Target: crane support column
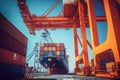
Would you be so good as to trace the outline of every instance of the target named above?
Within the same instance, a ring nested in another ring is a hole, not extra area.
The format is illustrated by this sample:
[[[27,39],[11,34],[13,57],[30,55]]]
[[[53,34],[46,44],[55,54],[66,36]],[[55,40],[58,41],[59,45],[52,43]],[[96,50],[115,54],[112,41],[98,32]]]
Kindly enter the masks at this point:
[[[110,39],[110,37],[113,37],[115,43],[113,45],[112,43],[113,46],[112,47],[114,54],[115,52],[114,58],[115,56],[115,60],[116,62],[120,61],[120,34],[119,36],[120,30],[120,18],[118,14],[118,12],[116,6],[116,1],[114,0],[108,1],[110,0],[104,0],[105,11],[106,13],[106,17],[108,25],[109,28],[107,28],[112,30],[109,30],[111,34],[112,35],[107,37]],[[113,42],[112,40],[111,42]]]
[[[89,75],[90,73],[90,69],[88,57],[88,50],[87,45],[86,32],[85,18],[84,10],[84,6],[82,1],[84,0],[78,0],[78,10],[80,23],[81,28],[80,26],[81,29],[82,41],[83,57],[84,69],[84,75]]]
[[[120,15],[119,17],[118,12],[116,6],[116,1],[114,0],[103,0],[106,16],[108,26],[107,35],[106,41],[101,44],[99,44],[98,38],[98,34],[96,24],[96,20],[94,8],[93,4],[94,6],[93,0],[87,0],[88,10],[89,22],[91,34],[92,44],[94,60],[94,64],[96,68],[95,74],[97,75],[95,76],[107,77],[112,78],[116,77],[120,78],[119,75],[120,77],[120,70],[119,72],[120,68],[120,39],[119,41],[120,37],[119,33],[120,31]],[[110,72],[109,75],[106,75],[106,73],[102,74],[99,73],[99,71],[102,71],[99,66],[101,66],[97,63],[98,62],[96,61],[101,59],[97,59],[97,56],[100,54],[104,53],[105,51],[109,51],[107,50],[112,50],[114,59],[115,59],[115,65],[111,65],[115,67],[111,68],[114,70]]]
[[[96,22],[96,19],[94,7],[94,0],[87,0],[88,14],[89,19],[89,23],[91,35],[92,47],[93,47],[92,50],[93,48],[94,62],[94,66],[96,67],[98,65],[96,61],[96,55],[94,51],[95,47],[99,45],[98,34]]]
[[[74,36],[74,49],[75,57],[79,56],[78,55],[78,46],[77,33],[77,27],[75,19],[75,17],[73,17],[73,22],[74,20],[73,24],[73,28]],[[78,62],[80,61],[76,61],[75,64],[75,72],[79,72],[80,68],[79,70],[79,63]]]
[[[114,0],[103,0],[105,8],[106,17],[108,25],[108,31],[109,35],[106,37],[109,39],[108,43],[111,43],[110,46],[111,44],[111,48],[114,54],[113,53],[116,64],[115,67],[116,65],[116,74],[117,72],[116,76],[119,76],[120,79],[120,33],[119,35],[120,31],[120,17],[117,10],[116,1]]]

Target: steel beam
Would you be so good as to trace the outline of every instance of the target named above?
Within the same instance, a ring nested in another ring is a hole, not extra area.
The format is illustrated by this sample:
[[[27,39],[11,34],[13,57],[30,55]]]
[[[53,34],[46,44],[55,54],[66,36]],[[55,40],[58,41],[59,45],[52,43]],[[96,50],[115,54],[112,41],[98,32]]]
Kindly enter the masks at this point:
[[[73,19],[72,18],[64,17],[32,17],[32,21],[34,22],[38,21],[37,22],[39,21],[40,22],[73,22]]]
[[[34,17],[32,15],[32,21],[35,22],[73,22],[73,18],[69,17],[44,17],[40,16],[42,17],[36,17],[38,16]],[[97,16],[95,17],[96,21],[104,21],[102,22],[106,21],[106,20],[105,16]],[[85,17],[85,20],[88,21],[88,17]],[[75,21],[80,21],[78,19]]]
[[[87,43],[86,32],[85,18],[84,9],[84,5],[82,1],[83,0],[78,0],[78,10],[80,23],[81,27],[80,26],[81,30],[82,42],[83,56],[84,70],[84,75],[89,75],[90,74],[89,71],[88,67],[89,67],[88,53]]]
[[[113,51],[115,60],[116,62],[120,62],[120,34],[119,36],[120,30],[120,22],[119,15],[117,9],[115,0],[110,0],[112,1],[108,0],[103,0],[104,2],[105,9],[106,15],[108,26],[108,34],[109,32],[108,40],[109,38],[108,42],[111,43],[111,47]]]
[[[96,58],[94,50],[95,46],[98,46],[99,44],[98,36],[98,32],[96,22],[96,18],[95,20],[96,16],[95,18],[94,4],[94,0],[87,0],[88,14],[89,20],[90,30],[91,36],[92,46],[94,46],[93,49],[94,65],[95,67],[97,63],[96,62]]]
[[[78,46],[77,33],[77,27],[75,17],[73,17],[74,23],[73,21],[73,26],[74,38],[74,49],[75,57],[79,56],[78,55]],[[79,67],[78,61],[76,62],[75,63],[75,71],[76,69],[76,72]]]

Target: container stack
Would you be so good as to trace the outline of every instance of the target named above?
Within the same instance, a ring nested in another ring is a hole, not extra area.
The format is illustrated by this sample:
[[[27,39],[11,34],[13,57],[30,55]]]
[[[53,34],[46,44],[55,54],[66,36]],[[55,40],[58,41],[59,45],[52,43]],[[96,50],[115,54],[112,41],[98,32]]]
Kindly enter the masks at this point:
[[[27,39],[15,26],[11,23],[1,14],[0,15],[0,23],[1,21],[0,26],[0,75],[2,76],[1,78],[5,79],[3,78],[13,79],[18,78],[24,76],[24,74],[25,70],[24,70],[26,62],[26,57],[27,43]]]
[[[44,56],[47,55],[45,56],[50,55],[54,57],[60,57],[65,58],[66,52],[65,53],[65,48],[63,43],[41,43],[40,46],[40,56]]]
[[[61,74],[68,73],[69,69],[68,71],[68,55],[66,55],[66,51],[63,43],[44,43],[40,44],[40,61],[41,65],[42,65],[46,68],[48,69],[48,74]]]

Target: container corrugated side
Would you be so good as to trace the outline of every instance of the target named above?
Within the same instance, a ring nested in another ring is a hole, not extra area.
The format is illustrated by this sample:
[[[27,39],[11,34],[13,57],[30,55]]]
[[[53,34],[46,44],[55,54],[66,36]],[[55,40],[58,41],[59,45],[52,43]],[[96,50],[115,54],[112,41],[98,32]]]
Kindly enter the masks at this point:
[[[11,64],[20,65],[21,66],[25,66],[26,61],[26,57],[18,54],[14,52],[10,51],[6,49],[0,48],[0,63]]]
[[[26,53],[27,47],[20,43],[20,42],[9,35],[1,31],[0,32],[0,47],[3,48],[7,49],[20,54],[24,56],[26,56]]]
[[[3,31],[13,37],[17,40],[22,44],[25,46],[27,46],[27,39],[15,26],[9,21],[1,14],[0,15],[0,30]]]

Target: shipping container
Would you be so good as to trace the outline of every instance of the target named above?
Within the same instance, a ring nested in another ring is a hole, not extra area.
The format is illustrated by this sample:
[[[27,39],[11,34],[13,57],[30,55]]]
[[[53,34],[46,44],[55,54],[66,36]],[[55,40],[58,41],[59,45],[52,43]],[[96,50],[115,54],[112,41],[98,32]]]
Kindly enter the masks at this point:
[[[44,51],[48,51],[48,47],[44,47]]]
[[[1,48],[0,49],[0,63],[11,64],[20,65],[21,66],[25,66],[26,62],[26,57],[11,51]]]
[[[44,51],[40,51],[40,56],[43,56],[44,55]]]
[[[64,51],[62,50],[64,50],[66,49],[62,46],[61,45],[60,50]]]
[[[48,47],[48,51],[52,51],[52,47]]]
[[[64,46],[64,44],[62,43],[42,43],[40,46],[40,59],[39,59],[41,64],[46,68],[48,68],[48,73],[54,73],[52,74],[56,73],[60,74],[63,73],[67,73],[68,71],[68,55],[66,58],[66,52]],[[52,68],[52,72],[51,70]]]
[[[56,51],[56,56],[59,57],[60,57],[60,51]]]
[[[0,15],[0,77],[1,75],[0,79],[3,80],[16,80],[16,79],[24,77],[25,70],[26,58],[27,43],[27,39],[16,27],[1,14]]]
[[[60,46],[55,47],[57,48],[57,51],[60,51]]]
[[[56,51],[56,47],[52,47],[52,51]]]
[[[44,51],[44,47],[40,47],[40,51]]]
[[[3,31],[3,32],[8,34],[18,41],[25,46],[27,46],[27,40],[26,36],[23,35],[13,24],[9,21],[1,14],[0,15],[0,30]]]
[[[27,50],[26,46],[25,46],[15,39],[8,34],[4,33],[5,32],[0,31],[0,47],[3,48],[7,49],[20,54],[24,56],[26,55],[26,48]]]
[[[44,47],[44,43],[42,43],[41,42],[40,47]]]
[[[26,56],[27,44],[27,39],[15,26],[11,23],[1,14],[0,15],[0,47],[3,48],[7,49],[20,54],[24,56]]]

